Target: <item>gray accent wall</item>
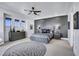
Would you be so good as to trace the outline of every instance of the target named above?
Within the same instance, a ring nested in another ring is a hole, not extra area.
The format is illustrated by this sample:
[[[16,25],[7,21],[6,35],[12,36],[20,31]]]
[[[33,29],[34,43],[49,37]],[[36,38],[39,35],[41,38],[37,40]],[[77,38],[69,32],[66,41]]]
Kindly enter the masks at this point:
[[[69,17],[65,16],[58,16],[60,17],[56,17],[44,19],[36,20],[35,23],[35,28],[36,26],[35,30],[36,28],[35,32],[39,31],[36,29],[39,27],[42,29],[49,29],[54,30],[55,25],[60,25],[61,28],[60,31],[62,33],[63,37],[68,37],[68,29],[67,18]]]

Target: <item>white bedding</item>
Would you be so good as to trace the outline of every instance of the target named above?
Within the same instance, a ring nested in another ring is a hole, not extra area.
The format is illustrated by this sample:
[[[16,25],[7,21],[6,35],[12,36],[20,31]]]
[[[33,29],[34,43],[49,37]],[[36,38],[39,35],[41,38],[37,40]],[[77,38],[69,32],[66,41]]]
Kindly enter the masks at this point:
[[[53,36],[53,34],[49,33],[34,33],[36,34],[32,34],[32,36],[30,38],[31,40],[39,42],[48,43],[49,43],[49,42]]]

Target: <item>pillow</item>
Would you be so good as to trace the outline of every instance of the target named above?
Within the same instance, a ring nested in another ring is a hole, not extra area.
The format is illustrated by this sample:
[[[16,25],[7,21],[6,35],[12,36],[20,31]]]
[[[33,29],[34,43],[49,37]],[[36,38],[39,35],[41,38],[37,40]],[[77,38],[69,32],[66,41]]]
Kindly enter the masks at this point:
[[[50,29],[42,29],[42,33],[50,33]]]

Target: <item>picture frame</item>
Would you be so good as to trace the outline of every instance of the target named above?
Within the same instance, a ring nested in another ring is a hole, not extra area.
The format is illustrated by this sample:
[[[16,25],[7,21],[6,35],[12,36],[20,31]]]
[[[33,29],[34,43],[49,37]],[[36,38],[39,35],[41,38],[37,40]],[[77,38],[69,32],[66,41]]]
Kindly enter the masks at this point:
[[[68,29],[70,29],[70,22],[68,20]]]
[[[79,12],[78,11],[73,15],[73,19],[74,29],[79,29]]]
[[[30,28],[31,31],[33,29],[33,25],[31,23]]]

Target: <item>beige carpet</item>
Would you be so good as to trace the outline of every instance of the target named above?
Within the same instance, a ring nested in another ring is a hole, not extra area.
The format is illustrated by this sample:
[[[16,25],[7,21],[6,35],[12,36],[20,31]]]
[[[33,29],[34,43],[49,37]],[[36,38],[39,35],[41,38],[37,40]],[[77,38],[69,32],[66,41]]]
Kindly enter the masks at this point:
[[[66,40],[59,40],[53,39],[47,44],[43,44],[46,46],[47,50],[46,54],[44,55],[47,56],[73,56],[74,55],[72,49],[69,44]],[[25,39],[19,40],[11,42],[8,42],[3,45],[0,46],[0,55],[2,55],[3,54],[5,50],[14,45],[24,42],[32,42],[27,38]]]
[[[74,56],[73,51],[68,42],[69,41],[63,40],[58,40],[54,39],[52,40],[51,40],[49,44],[46,45],[47,49],[46,57],[47,56],[73,56],[73,54]]]

